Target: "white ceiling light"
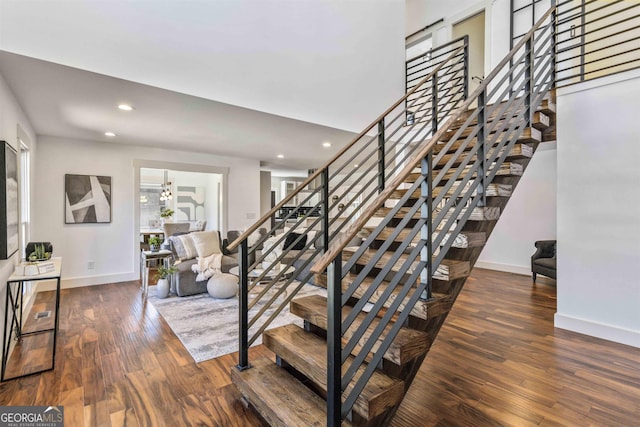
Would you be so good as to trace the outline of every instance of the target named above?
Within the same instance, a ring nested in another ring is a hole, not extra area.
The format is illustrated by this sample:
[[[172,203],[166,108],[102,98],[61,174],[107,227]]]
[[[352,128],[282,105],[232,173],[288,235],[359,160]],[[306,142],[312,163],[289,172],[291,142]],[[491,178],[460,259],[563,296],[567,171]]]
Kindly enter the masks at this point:
[[[280,154],[278,154],[277,157],[278,158],[282,159],[283,157],[284,159],[284,155]]]
[[[324,142],[323,141],[322,146],[326,148],[331,147],[331,143],[329,142]]]
[[[117,106],[120,110],[127,111],[132,111],[134,108],[132,106],[125,104],[121,104]]]
[[[115,137],[116,135],[115,133],[111,132],[105,132],[104,135],[108,137]]]

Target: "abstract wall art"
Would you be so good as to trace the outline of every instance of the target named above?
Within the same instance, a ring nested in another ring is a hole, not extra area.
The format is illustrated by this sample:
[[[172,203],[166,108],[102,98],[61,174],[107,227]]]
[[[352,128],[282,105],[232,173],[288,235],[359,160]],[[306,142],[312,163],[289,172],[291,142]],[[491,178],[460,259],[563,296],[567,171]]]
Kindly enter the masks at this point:
[[[18,202],[19,191],[18,184],[17,153],[9,144],[4,141],[0,141],[0,187],[4,194],[0,199],[0,259],[8,259],[18,250],[19,244],[19,219]]]
[[[187,220],[205,220],[205,195],[206,191],[205,187],[197,186],[177,186],[177,209],[181,214],[179,219],[183,219],[182,216],[186,217]]]
[[[101,223],[111,223],[111,211],[112,189],[110,176],[81,175],[65,174],[65,224],[72,224]]]

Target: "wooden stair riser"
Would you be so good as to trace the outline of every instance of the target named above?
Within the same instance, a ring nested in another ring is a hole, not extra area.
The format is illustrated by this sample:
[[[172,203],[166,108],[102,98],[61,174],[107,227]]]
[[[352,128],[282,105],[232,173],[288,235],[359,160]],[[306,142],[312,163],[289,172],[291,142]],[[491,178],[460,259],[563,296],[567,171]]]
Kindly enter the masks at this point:
[[[385,352],[384,359],[396,365],[401,365],[423,353],[429,347],[425,334],[421,332],[402,328],[389,349]],[[290,305],[290,312],[326,331],[327,327],[327,299],[318,295],[294,299]],[[360,313],[350,328],[346,330],[343,336],[343,344],[347,343],[353,336],[356,330],[363,322],[366,313]],[[358,354],[378,323],[375,319],[359,340],[359,345],[354,348],[354,355]],[[386,336],[392,325],[388,325],[384,333],[379,337],[377,342],[372,349],[367,359],[368,363]],[[344,307],[342,317],[344,320],[352,308]]]
[[[511,161],[524,158],[531,158],[533,154],[533,144],[515,144],[508,152],[505,160]],[[457,168],[463,161],[467,160],[468,154],[458,156],[454,153],[445,155],[435,163],[436,159],[434,156],[434,162],[433,167],[434,171],[444,168],[452,158],[454,160],[450,168]],[[502,148],[498,152],[497,156],[494,156],[494,150],[487,153],[487,156],[491,155],[499,159],[504,153],[506,149]],[[473,165],[478,158],[477,153],[470,157],[467,165]]]
[[[307,332],[295,325],[287,325],[265,331],[263,335],[263,344],[304,375],[326,394],[327,368],[327,355],[326,342],[312,333]],[[353,410],[366,419],[377,416],[400,402],[404,394],[404,386],[402,381],[390,378],[380,372],[376,371],[363,391],[358,397],[354,405]],[[343,396],[347,395],[353,388],[353,385],[362,374],[366,366],[362,365],[359,369],[353,381],[349,383]],[[343,366],[343,373],[352,362],[353,358],[349,357]]]
[[[468,263],[444,259],[432,277],[442,280],[451,280],[455,278],[464,277],[468,276],[470,269]],[[373,250],[366,250],[356,262],[357,265],[364,266],[369,265],[372,261],[377,252]],[[375,268],[382,269],[387,266],[391,262],[394,255],[385,251],[375,264]],[[398,258],[396,264],[392,266],[391,271],[397,272],[407,259],[408,255],[403,253]],[[349,248],[344,248],[344,261],[349,260],[356,251]],[[417,264],[420,260],[416,260],[413,264]]]
[[[521,164],[516,162],[504,162],[496,172],[496,176],[502,176],[509,175],[522,176],[523,168]],[[445,185],[457,172],[457,168],[455,169],[451,169],[447,171],[437,184],[439,187]],[[404,182],[409,184],[413,183],[421,177],[421,172],[412,172]],[[466,176],[473,166],[467,164],[459,175],[463,177]],[[432,173],[432,180],[435,180],[440,174],[439,170]],[[492,164],[488,171],[492,171],[496,168]],[[475,178],[476,174],[473,175]]]
[[[483,246],[486,241],[484,233],[480,232],[466,232],[462,231],[459,235],[453,238],[453,242],[452,247],[463,248]],[[376,236],[376,240],[381,241],[387,241],[395,231],[393,227],[386,227]],[[396,242],[402,242],[409,234],[412,231],[411,228],[406,228],[402,230],[394,240]],[[441,243],[441,247],[449,241],[452,237],[452,233],[448,233]],[[418,235],[413,238],[412,243],[416,243],[421,240],[419,231]],[[365,228],[366,231],[372,232],[374,228]],[[442,228],[438,228],[437,232],[442,231]],[[433,237],[435,237],[437,233],[433,233]],[[444,225],[443,221],[440,225]]]
[[[455,153],[461,146],[465,146],[463,151],[470,151],[478,142],[477,137],[472,138],[467,142],[465,137],[456,140],[449,144],[447,144],[450,140],[439,141],[434,147],[433,154],[434,156],[446,150],[446,153]],[[539,143],[542,138],[542,132],[534,128],[528,127],[523,130],[514,143],[516,144]],[[504,132],[497,135],[493,134],[492,138],[484,142],[489,147],[494,147],[503,142],[508,135]],[[513,138],[514,134],[510,134],[508,138]]]
[[[512,187],[507,184],[499,184],[489,183],[486,189],[486,196],[489,197],[498,197],[496,196],[506,197],[510,196],[512,192]],[[444,197],[452,197],[458,188],[460,183],[456,181],[451,187],[444,192]],[[406,205],[411,206],[415,203],[415,200],[421,197],[421,191],[418,189],[412,193]],[[408,190],[404,189],[400,189],[394,191],[391,195],[390,199],[401,199]],[[433,189],[432,194],[435,199],[443,193],[441,186]],[[467,190],[463,190],[457,197],[463,197]],[[477,194],[477,189],[473,191],[473,195]],[[468,182],[467,187],[469,186],[471,181]]]
[[[500,213],[499,207],[491,206],[484,207],[474,207],[468,221],[494,221],[499,219]],[[384,207],[379,209],[375,216],[373,217],[383,219],[390,213],[392,208]],[[410,209],[409,207],[402,207],[395,216],[396,219],[403,219],[408,213]],[[449,220],[454,211],[453,207],[444,217],[442,221],[445,222]],[[464,208],[457,217],[460,218],[466,214],[467,208]],[[412,217],[416,220],[420,220],[420,213],[418,212]],[[441,210],[436,209],[436,216]]]
[[[512,116],[507,120],[502,119],[495,121],[491,120],[487,120],[487,124],[485,128],[485,134],[494,136],[515,127],[514,132],[518,132],[517,127],[521,127],[523,131],[527,128],[527,124],[523,121],[516,121]],[[447,142],[454,138],[457,140],[465,139],[471,135],[477,134],[476,130],[475,121],[460,132],[460,129],[464,123],[464,121],[462,121],[449,127],[438,141]],[[549,119],[546,115],[540,112],[537,112],[531,125],[535,129],[539,131],[547,127],[545,124],[534,120],[536,119],[540,120],[541,119],[548,123]],[[531,136],[536,135],[534,131]],[[539,141],[539,137],[534,138]]]

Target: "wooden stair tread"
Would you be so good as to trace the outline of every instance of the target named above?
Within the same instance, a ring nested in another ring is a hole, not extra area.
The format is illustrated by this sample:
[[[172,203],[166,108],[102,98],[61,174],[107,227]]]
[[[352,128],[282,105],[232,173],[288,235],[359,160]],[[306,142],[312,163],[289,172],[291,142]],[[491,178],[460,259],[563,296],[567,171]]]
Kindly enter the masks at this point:
[[[287,427],[292,426],[303,426],[326,427],[326,402],[286,371],[267,358],[260,358],[252,361],[252,368],[241,371],[232,367],[231,376],[233,382],[244,396],[271,426]],[[351,427],[351,423],[345,420],[342,425]]]
[[[327,385],[327,346],[325,341],[317,336],[295,325],[291,324],[268,330],[263,333],[263,344],[308,378],[326,393]],[[401,402],[404,395],[404,381],[390,378],[381,372],[376,370],[356,400],[353,410],[365,419],[371,419]],[[344,395],[348,394],[357,380],[364,371],[366,366],[362,365],[358,370],[354,378],[347,386]],[[353,357],[349,356],[343,366],[343,370],[349,367],[353,361]]]
[[[522,126],[525,124],[524,120],[520,120],[516,121],[511,114],[508,119],[503,118],[497,119],[495,117],[487,119],[487,129],[491,128],[488,132],[489,135],[494,135],[502,133],[511,128],[514,123],[517,123],[517,126]],[[458,133],[466,121],[466,117],[457,121],[446,130],[440,139],[440,141],[449,141]],[[546,128],[549,122],[549,117],[545,114],[537,110],[533,115],[532,127],[538,130]],[[456,138],[457,139],[466,138],[474,132],[478,122],[474,119]],[[513,132],[518,132],[517,127]],[[528,127],[522,127],[523,131]],[[535,131],[532,135],[536,135]]]
[[[461,248],[480,247],[484,245],[486,241],[486,234],[482,232],[464,231],[463,229],[454,239],[454,241],[451,247]],[[394,226],[390,226],[383,229],[376,238],[376,240],[386,241],[394,231]],[[393,241],[402,242],[407,236],[411,232],[411,228],[404,228]],[[443,240],[441,245],[444,245],[447,241],[451,237],[452,233],[447,233],[447,235]],[[365,226],[363,229],[371,232],[377,227],[373,226]],[[416,241],[420,240],[420,233],[412,240]],[[445,224],[441,221],[441,225]]]
[[[513,160],[515,159],[532,158],[534,150],[533,146],[526,144],[515,144],[508,152],[505,159]],[[433,163],[433,170],[441,169],[446,166],[449,161],[453,159],[452,167],[459,165],[467,158],[467,155],[455,156],[457,155],[454,153],[443,155],[439,160],[434,156]],[[469,164],[473,164],[477,158],[477,152],[469,160]],[[503,155],[506,149],[507,148],[501,148],[498,154],[498,157]]]
[[[486,206],[484,207],[475,207],[467,221],[490,221],[499,219],[500,213],[500,207]],[[376,218],[384,218],[390,213],[393,208],[387,207],[380,207],[374,216]],[[404,218],[408,213],[410,209],[409,207],[401,207],[397,214],[396,213],[395,218]],[[442,221],[447,221],[453,213],[454,208],[451,208]],[[463,216],[466,212],[467,208],[463,208],[459,216]],[[420,212],[418,212],[414,215],[414,219],[420,219]],[[435,210],[439,212],[441,211]]]
[[[400,366],[405,364],[416,357],[425,353],[428,347],[428,338],[425,333],[407,328],[402,328],[383,357],[393,363]],[[325,330],[327,329],[327,298],[317,295],[293,299],[289,307],[291,312],[316,326]],[[355,331],[362,323],[367,313],[360,313],[349,328],[345,332],[343,336],[343,344],[351,339]],[[355,348],[356,353],[360,351],[361,347],[370,336],[377,323],[375,319],[360,339],[360,345]],[[391,328],[390,323],[372,348],[371,353],[375,353]],[[342,316],[344,320],[352,307],[344,307]]]
[[[431,317],[443,314],[450,309],[451,303],[447,295],[432,293],[432,299],[427,300],[420,299],[411,310],[410,315],[427,321]],[[375,279],[374,277],[365,277],[361,285],[354,292],[353,297],[361,299],[366,291],[372,284]],[[380,285],[368,300],[367,302],[376,303],[380,297],[389,286],[389,282],[383,281]],[[396,299],[399,293],[399,289],[394,289],[389,297],[383,303],[384,307],[388,308]],[[343,281],[343,293],[348,288],[355,279],[356,275],[348,274]],[[399,306],[398,311],[402,311],[407,307],[403,301]],[[443,310],[442,307],[449,307]]]
[[[523,172],[523,167],[521,164],[513,162],[504,162],[496,172],[496,176],[521,176]],[[438,183],[439,186],[445,185],[450,178],[457,172],[457,168],[452,168],[447,171]],[[422,176],[420,171],[411,172],[404,181],[406,183],[413,183]],[[471,165],[467,165],[459,176],[464,177],[472,167]],[[435,170],[432,174],[432,179],[435,180],[441,172]],[[489,168],[492,172],[495,168],[495,164],[492,164]]]
[[[466,137],[464,138],[460,138],[454,141],[450,144],[447,145],[448,139],[438,141],[434,147],[433,153],[436,154],[445,150],[449,153],[452,153],[459,149],[462,145],[465,145],[464,151],[468,151],[472,149],[474,145],[478,143],[477,137],[471,138],[468,143],[465,141]],[[539,143],[542,138],[542,133],[538,129],[529,127],[524,129],[515,142],[516,144],[533,143]],[[492,138],[489,142],[493,147],[503,142],[506,134],[502,132],[499,136]]]
[[[433,277],[440,280],[452,280],[468,276],[470,271],[470,266],[468,261],[461,261],[457,260],[443,259],[438,269],[434,272]],[[361,265],[367,265],[378,251],[374,249],[367,249],[355,263]],[[393,252],[384,252],[375,265],[376,268],[382,269],[390,263],[393,256]],[[346,247],[343,251],[345,255],[345,259],[349,259],[358,250]],[[399,255],[398,263],[402,264],[407,260],[408,255],[403,253]],[[393,266],[391,271],[398,271],[397,267]],[[415,263],[420,262],[417,259]]]
[[[490,183],[486,189],[486,197],[504,197],[511,196],[512,189],[512,185],[508,184],[500,184]],[[390,195],[389,199],[401,199],[409,189],[396,189]],[[445,197],[452,197],[454,192],[456,191],[460,184],[459,182],[454,182],[452,186],[445,192]],[[421,197],[421,190],[417,188],[410,197],[410,200],[414,200]],[[439,196],[442,192],[442,187],[437,187],[433,189],[432,194],[434,198]],[[459,197],[463,197],[466,190],[462,190]],[[467,187],[472,182],[471,180],[467,183]],[[475,194],[477,189],[472,193]]]

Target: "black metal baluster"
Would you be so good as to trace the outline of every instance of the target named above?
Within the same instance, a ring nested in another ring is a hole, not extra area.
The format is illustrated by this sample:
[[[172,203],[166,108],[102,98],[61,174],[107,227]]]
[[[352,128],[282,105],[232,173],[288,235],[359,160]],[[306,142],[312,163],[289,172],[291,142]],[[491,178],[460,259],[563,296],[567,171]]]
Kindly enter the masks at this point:
[[[321,212],[322,220],[321,225],[322,229],[323,243],[323,253],[327,253],[329,246],[329,241],[330,235],[329,231],[330,225],[330,219],[329,214],[331,206],[330,207],[329,190],[329,171],[326,167],[322,172],[321,176],[322,194]]]
[[[385,186],[385,121],[383,117],[378,123],[378,192],[380,193],[384,190]]]
[[[485,142],[486,116],[486,87],[479,95],[477,100],[478,116],[477,120],[478,122],[478,130],[477,137],[479,146],[477,154],[480,160],[477,175],[481,181],[477,191],[482,196],[479,205],[482,206],[486,206],[486,193],[487,185],[486,178],[487,172],[485,162],[486,164],[486,146]]]
[[[239,247],[239,276],[240,282],[239,305],[239,362],[237,368],[240,370],[244,370],[250,367],[248,359],[248,266],[248,241],[244,238]]]
[[[337,427],[341,425],[342,416],[341,411],[342,383],[341,362],[341,326],[342,319],[341,315],[342,309],[341,297],[342,263],[342,252],[339,252],[327,269],[327,299],[328,303],[327,334],[327,427]]]

